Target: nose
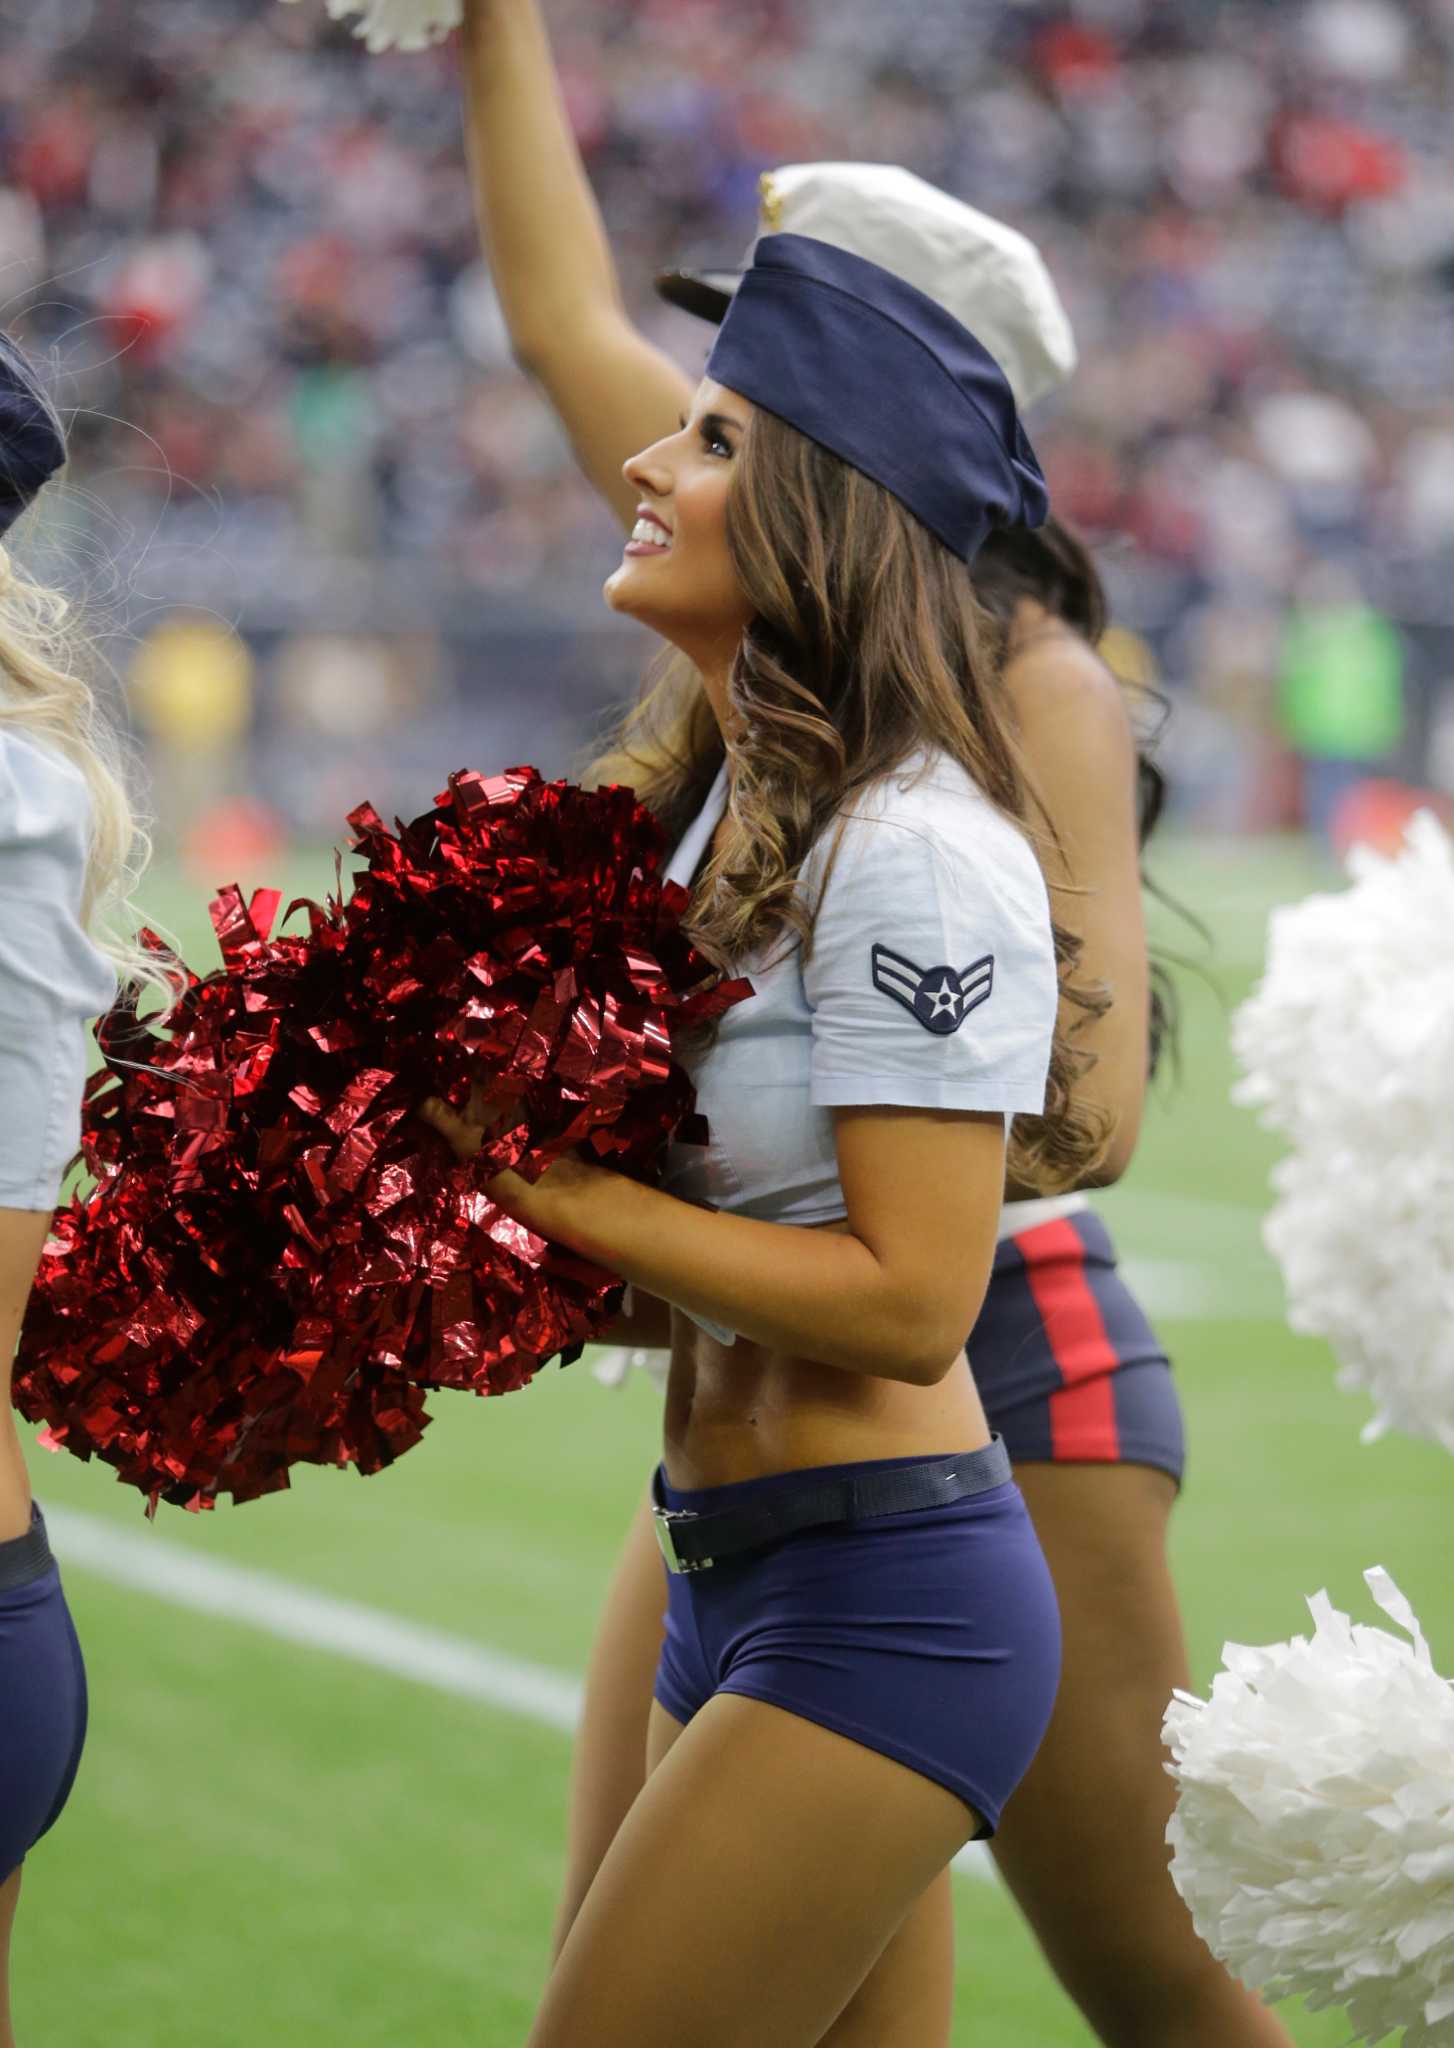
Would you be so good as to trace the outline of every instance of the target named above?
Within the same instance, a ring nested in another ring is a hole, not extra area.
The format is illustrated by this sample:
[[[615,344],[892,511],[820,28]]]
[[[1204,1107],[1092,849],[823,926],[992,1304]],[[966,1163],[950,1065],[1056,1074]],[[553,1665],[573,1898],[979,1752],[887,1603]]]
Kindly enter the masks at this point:
[[[630,458],[623,466],[622,472],[626,482],[646,496],[661,499],[669,498],[672,492],[673,476],[665,453],[666,443],[660,442]]]

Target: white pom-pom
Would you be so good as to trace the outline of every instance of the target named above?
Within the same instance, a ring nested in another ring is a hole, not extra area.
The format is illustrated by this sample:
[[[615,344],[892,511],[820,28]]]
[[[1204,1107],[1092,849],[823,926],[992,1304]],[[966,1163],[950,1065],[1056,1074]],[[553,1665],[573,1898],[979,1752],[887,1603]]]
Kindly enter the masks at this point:
[[[1412,1637],[1412,1645],[1376,1627],[1352,1624],[1322,1593],[1310,1600],[1314,1636],[1258,1648],[1228,1644],[1208,1702],[1177,1692],[1162,1728],[1180,1795],[1168,1832],[1172,1877],[1205,1944],[1244,1981],[1271,1996],[1304,1995],[1311,2009],[1344,2005],[1357,2041],[1378,2042],[1394,2028],[1408,2028],[1403,2048],[1447,2048],[1454,2043],[1454,1689],[1435,1672],[1417,1620],[1388,1575],[1377,1567],[1364,1575],[1376,1603]]]
[[[1394,1428],[1454,1445],[1454,845],[1431,814],[1419,814],[1396,858],[1359,848],[1350,856],[1351,887],[1274,912],[1264,979],[1234,1020],[1233,1043],[1245,1076],[1233,1093],[1291,1141],[1291,1153],[1273,1171],[1277,1200],[1264,1226],[1265,1240],[1282,1268],[1292,1328],[1328,1339],[1340,1363],[1339,1385],[1371,1394],[1375,1410],[1364,1439]]]
[[[328,16],[335,21],[358,17],[354,33],[364,41],[372,54],[390,50],[421,51],[436,44],[462,25],[462,0],[326,0]]]
[[[592,1369],[594,1376],[601,1384],[618,1389],[626,1385],[633,1370],[644,1371],[659,1390],[664,1392],[669,1375],[670,1353],[659,1349],[616,1347],[599,1347],[596,1352]]]

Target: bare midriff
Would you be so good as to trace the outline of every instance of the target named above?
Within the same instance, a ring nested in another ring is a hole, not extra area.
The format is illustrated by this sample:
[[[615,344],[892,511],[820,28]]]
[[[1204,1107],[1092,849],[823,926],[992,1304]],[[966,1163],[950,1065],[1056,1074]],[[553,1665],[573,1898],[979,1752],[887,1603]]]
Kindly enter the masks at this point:
[[[931,1387],[848,1370],[739,1340],[724,1346],[679,1311],[673,1314],[672,1364],[666,1404],[664,1462],[668,1480],[680,1488],[703,1488],[820,1466],[963,1451],[987,1444],[990,1434],[962,1349],[949,1361],[943,1378]],[[820,1227],[845,1232],[848,1224],[837,1221]]]

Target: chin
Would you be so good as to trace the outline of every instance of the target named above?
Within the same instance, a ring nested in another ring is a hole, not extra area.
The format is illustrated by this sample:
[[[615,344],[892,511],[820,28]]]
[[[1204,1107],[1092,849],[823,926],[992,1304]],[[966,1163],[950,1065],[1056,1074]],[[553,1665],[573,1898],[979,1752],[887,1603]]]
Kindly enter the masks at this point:
[[[628,563],[622,563],[607,579],[603,587],[604,602],[613,610],[635,617],[641,617],[640,609],[636,599],[640,593],[634,593],[632,587],[636,580]]]
[[[673,634],[659,604],[653,603],[650,594],[641,587],[643,579],[628,565],[614,571],[604,584],[603,595],[606,605],[614,611],[671,639]]]

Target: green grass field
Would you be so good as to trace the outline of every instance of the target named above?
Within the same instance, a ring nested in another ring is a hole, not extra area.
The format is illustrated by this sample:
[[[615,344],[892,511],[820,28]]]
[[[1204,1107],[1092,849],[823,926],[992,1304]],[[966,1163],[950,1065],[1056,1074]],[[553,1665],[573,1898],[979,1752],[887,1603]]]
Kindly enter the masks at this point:
[[[66,1579],[90,1667],[93,1727],[82,1773],[63,1823],[31,1860],[17,1935],[16,2014],[26,2048],[254,2047],[258,2042],[508,2048],[522,2040],[542,1978],[563,1826],[567,1739],[549,1727],[268,1635],[226,1616],[201,1616],[72,1565]],[[1285,1638],[1307,1624],[1304,1596],[1322,1586],[1371,1620],[1359,1573],[1385,1563],[1412,1599],[1446,1668],[1454,1661],[1454,1584],[1447,1569],[1454,1519],[1446,1454],[1401,1438],[1362,1448],[1363,1402],[1334,1391],[1328,1354],[1281,1326],[1276,1279],[1257,1237],[1272,1145],[1230,1101],[1225,1008],[1251,985],[1269,903],[1304,892],[1317,875],[1300,849],[1172,846],[1160,871],[1215,929],[1220,995],[1186,976],[1185,1079],[1155,1104],[1133,1175],[1103,1206],[1151,1293],[1179,1369],[1193,1455],[1175,1545],[1199,1686],[1216,1668],[1222,1641]],[[499,1403],[444,1397],[424,1445],[378,1479],[305,1472],[293,1493],[197,1519],[163,1509],[156,1539],[185,1551],[256,1567],[569,1674],[581,1670],[599,1594],[652,1452],[658,1405],[645,1383],[609,1395],[580,1366]],[[1001,1889],[968,1877],[960,1883],[960,2043],[1079,2048],[1092,2038],[1054,1985]],[[142,1534],[141,1503],[101,1467],[35,1453],[40,1498]],[[182,936],[194,965],[216,960],[198,891],[159,871],[147,904]],[[1339,2017],[1290,2015],[1297,2042],[1327,2048],[1347,2039]],[[321,893],[331,862],[294,859],[287,875],[243,876]]]

